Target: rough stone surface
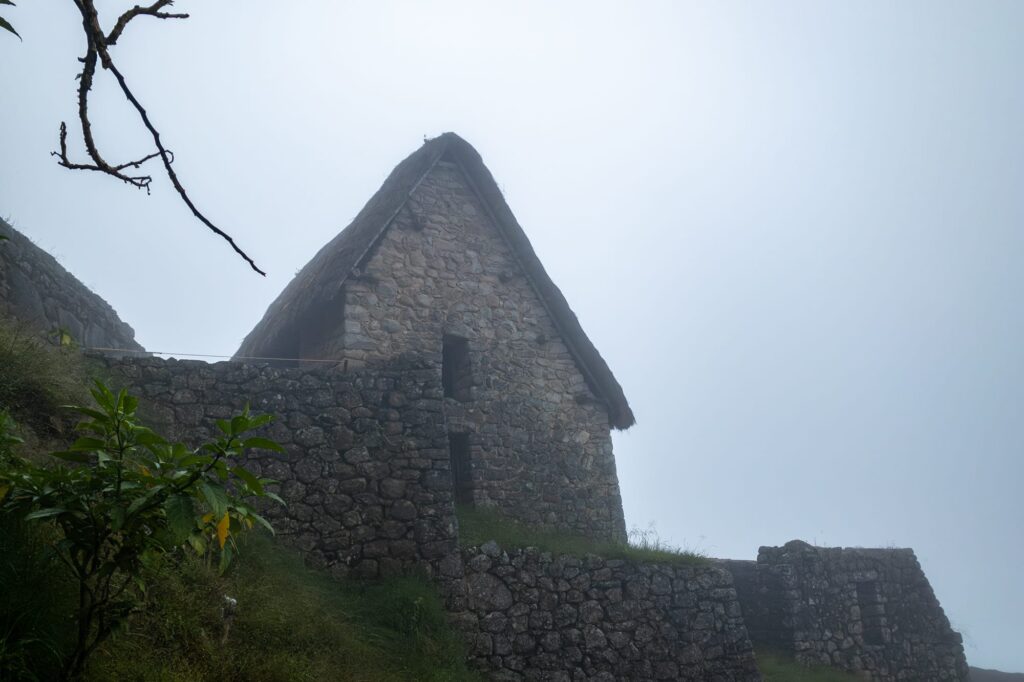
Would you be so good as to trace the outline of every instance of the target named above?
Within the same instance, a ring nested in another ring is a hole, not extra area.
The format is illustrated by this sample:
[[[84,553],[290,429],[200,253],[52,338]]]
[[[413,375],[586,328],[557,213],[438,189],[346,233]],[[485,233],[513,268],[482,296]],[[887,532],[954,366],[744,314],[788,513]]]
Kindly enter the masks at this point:
[[[760,680],[729,572],[713,566],[676,566],[588,557],[555,556],[532,549],[504,552],[493,543],[461,552],[466,574],[466,586],[457,620],[466,634],[473,665],[501,680],[669,680],[734,681]]]
[[[719,564],[732,572],[752,641],[792,653],[797,660],[808,664],[824,664],[863,674],[875,681],[906,680],[967,680],[969,675],[960,635],[953,630],[911,549],[819,548],[794,540],[782,547],[761,547],[757,561],[723,561]]]
[[[108,303],[91,291],[57,262],[55,258],[35,245],[26,237],[0,219],[0,234],[9,237],[7,241],[0,241],[0,312],[47,334],[63,328],[79,346],[113,348],[141,351],[142,347],[135,341],[133,329],[122,321]]]
[[[215,421],[236,414],[248,402],[254,412],[278,415],[264,433],[287,448],[287,454],[255,453],[246,464],[258,475],[281,481],[276,488],[288,506],[270,505],[265,511],[283,540],[303,551],[313,564],[328,567],[340,577],[351,573],[366,577],[398,573],[413,566],[433,567],[456,548],[455,523],[446,434],[434,370],[410,365],[370,373],[278,368],[262,365],[147,359],[107,359],[107,364],[118,383],[132,387],[141,398],[143,416],[167,437],[193,444],[215,437]],[[394,396],[401,396],[404,407],[394,407]]]
[[[444,335],[463,337],[468,343],[471,385],[463,400],[445,399],[445,413],[450,432],[469,434],[473,503],[493,507],[536,526],[553,526],[604,538],[625,539],[625,528],[606,407],[598,401],[544,306],[500,232],[456,165],[442,161],[428,174],[363,264],[358,277],[348,279],[334,318],[323,316],[302,333],[297,354],[302,358],[336,359],[349,368],[388,366],[393,360],[414,355],[441,371]]]

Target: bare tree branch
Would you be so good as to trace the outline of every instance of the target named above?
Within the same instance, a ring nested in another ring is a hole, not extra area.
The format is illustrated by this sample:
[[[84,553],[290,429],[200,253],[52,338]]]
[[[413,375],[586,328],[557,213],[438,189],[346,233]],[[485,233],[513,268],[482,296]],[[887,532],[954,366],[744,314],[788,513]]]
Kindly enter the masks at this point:
[[[67,127],[63,121],[60,127],[60,152],[51,152],[51,156],[58,157],[58,165],[74,170],[84,170],[97,171],[112,175],[132,185],[149,191],[151,176],[124,176],[119,172],[129,167],[138,168],[147,161],[160,156],[158,151],[136,161],[131,161],[115,166],[92,164],[81,164],[71,162],[67,155]]]
[[[184,19],[189,18],[188,13],[168,13],[160,12],[161,8],[172,5],[174,0],[159,0],[152,5],[144,8],[137,5],[120,16],[111,32],[106,38],[106,44],[108,47],[115,44],[128,23],[137,16],[144,15],[152,16],[163,19],[173,18]]]
[[[107,49],[117,41],[130,21],[139,16],[150,16],[162,19],[185,19],[188,15],[160,11],[173,4],[173,0],[158,0],[148,7],[136,6],[121,15],[109,35],[102,32],[94,0],[72,0],[82,15],[83,28],[87,41],[87,53],[81,60],[84,68],[79,76],[78,107],[84,145],[92,163],[75,163],[70,161],[67,151],[67,125],[62,121],[60,128],[60,151],[50,153],[58,159],[58,164],[69,169],[102,172],[149,193],[152,177],[148,175],[130,175],[122,172],[129,168],[139,169],[146,162],[159,157],[173,186],[195,217],[214,233],[222,238],[259,274],[266,275],[235,242],[232,237],[212,223],[194,204],[172,167],[175,155],[164,147],[160,134],[149,118],[148,113],[130,89],[123,74],[118,70]],[[152,138],[157,150],[135,161],[112,165],[103,158],[94,140],[88,108],[88,99],[98,63],[114,76],[123,94],[136,110]]]

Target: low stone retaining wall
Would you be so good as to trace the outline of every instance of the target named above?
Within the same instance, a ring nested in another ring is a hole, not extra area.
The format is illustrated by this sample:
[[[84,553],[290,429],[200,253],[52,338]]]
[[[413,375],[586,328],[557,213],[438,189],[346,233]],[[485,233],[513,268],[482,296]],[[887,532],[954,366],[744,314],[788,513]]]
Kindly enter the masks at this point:
[[[760,680],[730,574],[715,566],[677,566],[590,557],[553,556],[534,549],[505,552],[494,542],[462,551],[465,579],[458,618],[470,644],[473,663],[496,680],[545,680],[556,682],[583,680],[672,680],[735,681]]]

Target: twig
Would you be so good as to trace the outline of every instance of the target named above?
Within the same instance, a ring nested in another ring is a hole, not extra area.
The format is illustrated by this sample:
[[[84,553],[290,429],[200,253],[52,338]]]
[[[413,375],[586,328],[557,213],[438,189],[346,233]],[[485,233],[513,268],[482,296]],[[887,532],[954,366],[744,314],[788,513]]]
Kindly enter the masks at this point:
[[[146,7],[137,5],[120,16],[109,34],[105,34],[101,29],[94,0],[72,0],[82,15],[83,28],[87,41],[86,55],[80,59],[83,65],[78,88],[78,107],[84,145],[92,163],[76,163],[69,160],[67,148],[67,125],[61,122],[59,139],[60,151],[51,152],[61,166],[69,169],[101,172],[150,193],[151,175],[132,175],[122,172],[129,168],[137,169],[147,162],[159,157],[173,186],[192,214],[210,230],[227,242],[237,254],[245,260],[254,271],[262,275],[266,274],[236,243],[233,238],[210,221],[194,204],[172,167],[175,155],[164,147],[160,134],[149,118],[148,113],[130,89],[122,73],[118,70],[109,54],[109,47],[115,44],[131,21],[140,16],[149,16],[161,19],[186,19],[189,14],[164,12],[164,8],[173,4],[173,0],[159,0]],[[113,74],[126,98],[134,107],[152,138],[157,150],[135,161],[112,165],[103,158],[94,140],[88,108],[88,100],[96,70],[97,62]]]

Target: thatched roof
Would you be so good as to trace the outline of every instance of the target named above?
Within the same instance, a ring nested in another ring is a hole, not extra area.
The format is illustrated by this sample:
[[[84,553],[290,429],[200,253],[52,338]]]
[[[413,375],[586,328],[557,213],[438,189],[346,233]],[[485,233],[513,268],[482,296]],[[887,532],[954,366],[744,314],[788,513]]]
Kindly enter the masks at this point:
[[[245,339],[237,352],[236,357],[277,356],[290,346],[297,330],[318,317],[340,293],[343,285],[395,218],[415,189],[437,162],[443,159],[458,164],[485,207],[507,240],[532,285],[547,308],[580,369],[594,392],[607,406],[612,426],[623,430],[636,422],[619,383],[585,333],[562,293],[549,277],[479,154],[471,145],[454,133],[446,133],[430,140],[399,164],[350,225],[325,245],[288,285]]]

